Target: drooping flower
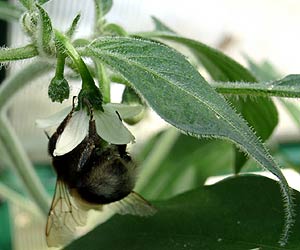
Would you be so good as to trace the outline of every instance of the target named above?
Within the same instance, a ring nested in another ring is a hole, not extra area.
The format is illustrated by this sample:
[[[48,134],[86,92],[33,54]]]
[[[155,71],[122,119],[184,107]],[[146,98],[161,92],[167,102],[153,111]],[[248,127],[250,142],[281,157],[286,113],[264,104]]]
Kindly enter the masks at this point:
[[[123,104],[109,103],[107,104],[103,104],[103,111],[98,110],[94,110],[93,114],[93,118],[95,121],[97,133],[102,139],[109,143],[118,145],[127,144],[134,141],[134,137],[129,130],[125,127],[120,118],[125,119],[136,116],[144,109],[141,105],[134,105],[134,106]],[[78,111],[74,111],[64,130],[57,141],[54,152],[54,156],[60,156],[72,151],[75,147],[79,145],[88,134],[90,117],[85,109],[81,109]],[[48,130],[59,125],[71,111],[73,107],[69,106],[54,114],[44,119],[38,119],[36,123],[38,127],[43,128],[47,131]]]

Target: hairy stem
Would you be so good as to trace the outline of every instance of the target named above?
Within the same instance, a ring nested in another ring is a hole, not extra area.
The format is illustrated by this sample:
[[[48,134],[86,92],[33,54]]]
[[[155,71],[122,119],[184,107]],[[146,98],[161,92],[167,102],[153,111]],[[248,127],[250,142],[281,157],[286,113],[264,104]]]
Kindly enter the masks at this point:
[[[58,31],[55,31],[56,38],[58,43],[62,45],[65,50],[66,48],[66,52],[71,58],[74,62],[81,76],[82,80],[82,87],[84,88],[88,88],[92,87],[92,89],[95,85],[94,81],[86,65],[74,47],[69,40],[70,39]]]
[[[300,89],[295,88],[291,88],[291,86],[280,86],[274,85],[274,87],[271,83],[273,82],[267,83],[256,83],[240,82],[242,83],[234,82],[213,82],[212,85],[218,93],[224,94],[241,95],[263,96],[267,96],[288,97],[299,98],[300,96]]]
[[[25,59],[34,57],[38,55],[38,53],[34,45],[30,44],[23,47],[17,48],[4,48],[0,49],[0,62],[7,62],[12,61]]]
[[[46,214],[48,213],[49,205],[49,201],[48,196],[44,188],[35,172],[33,167],[29,159],[21,145],[14,131],[5,114],[3,112],[0,116],[0,138],[3,143],[6,147],[8,153],[13,163],[12,166],[22,181],[27,191],[43,213]]]
[[[14,169],[23,182],[26,189],[43,213],[47,213],[49,206],[47,194],[35,172],[31,163],[27,156],[9,122],[6,117],[4,108],[7,106],[8,102],[16,92],[28,84],[35,78],[43,74],[51,69],[51,66],[45,62],[38,62],[36,61],[26,67],[18,73],[8,77],[1,85],[0,90],[0,110],[1,114],[0,119],[0,140],[6,148],[8,155],[12,161]]]

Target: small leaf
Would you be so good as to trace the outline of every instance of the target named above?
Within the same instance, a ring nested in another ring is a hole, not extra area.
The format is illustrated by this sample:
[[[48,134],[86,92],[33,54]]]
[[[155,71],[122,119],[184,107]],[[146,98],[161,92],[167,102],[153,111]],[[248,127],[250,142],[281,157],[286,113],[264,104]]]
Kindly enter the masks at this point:
[[[37,10],[38,8],[39,16],[37,26],[37,32],[36,36],[37,46],[40,53],[41,54],[51,54],[55,45],[54,40],[54,34],[52,26],[51,20],[48,14],[40,5],[36,4]]]
[[[103,18],[110,10],[112,8],[113,2],[112,0],[94,0],[97,18],[98,20]]]
[[[79,14],[77,14],[73,20],[71,25],[66,33],[66,35],[70,38],[72,38],[75,32],[77,27],[78,27],[78,25],[81,15]]]
[[[31,10],[34,6],[35,1],[33,0],[19,0],[22,5],[28,10]]]
[[[54,77],[51,81],[48,90],[48,95],[52,102],[58,102],[62,103],[64,100],[69,98],[70,88],[69,90],[69,85],[66,79],[64,77],[63,79],[56,77]]]
[[[41,5],[43,5],[45,3],[51,1],[49,0],[38,0],[37,2]]]
[[[175,33],[172,29],[168,27],[157,18],[153,16],[151,17],[153,22],[155,26],[155,30],[157,31],[168,32],[175,34]]]
[[[265,177],[248,175],[234,178],[229,178],[212,186],[207,186],[184,193],[169,200],[154,203],[158,211],[154,216],[143,218],[136,216],[115,216],[86,235],[67,246],[65,250],[93,250],[100,246],[104,249],[117,249],[130,250],[134,249],[153,250],[228,250],[255,249],[268,250],[299,249],[300,241],[300,220],[296,221],[294,231],[287,247],[280,247],[277,242],[283,223],[283,209],[279,189],[276,182]],[[300,204],[300,192],[295,192],[295,204]]]
[[[101,38],[96,40],[80,52],[84,56],[97,57],[114,70],[119,73],[133,85],[137,92],[141,94],[150,106],[165,120],[185,133],[199,137],[203,136],[223,138],[234,142],[246,152],[250,155],[260,164],[279,178],[286,203],[286,214],[287,218],[282,239],[283,243],[286,242],[293,217],[292,202],[290,191],[287,183],[279,167],[275,162],[265,147],[257,138],[253,132],[242,118],[236,114],[232,108],[226,102],[223,97],[218,94],[183,56],[174,50],[162,44],[147,40],[115,37],[116,38]]]
[[[103,27],[103,31],[104,33],[109,35],[112,36],[127,36],[128,34],[124,28],[117,24],[113,23],[109,23],[107,24]]]

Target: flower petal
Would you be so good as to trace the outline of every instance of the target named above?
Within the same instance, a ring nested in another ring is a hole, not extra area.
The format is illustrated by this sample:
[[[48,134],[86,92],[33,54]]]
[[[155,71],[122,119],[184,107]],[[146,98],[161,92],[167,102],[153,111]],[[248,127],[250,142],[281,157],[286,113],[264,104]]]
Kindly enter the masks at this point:
[[[98,111],[94,112],[95,122],[96,120],[96,126],[97,132],[101,138],[102,138],[106,141],[113,144],[127,144],[130,142],[134,141],[134,137],[129,130],[125,127],[117,114],[115,109],[114,109],[108,105],[103,105],[104,112]]]
[[[68,106],[58,112],[55,113],[51,115],[46,118],[42,119],[37,119],[35,122],[37,127],[46,129],[54,126],[58,126],[70,112],[72,110],[72,106]]]
[[[127,104],[115,103],[109,103],[104,105],[105,106],[109,107],[117,111],[120,115],[122,119],[127,119],[132,118],[138,115],[142,112],[143,112],[144,108],[142,105],[138,104],[131,105]]]
[[[65,154],[73,150],[76,146],[80,144],[87,135],[88,134],[89,126],[89,117],[84,109],[79,111],[75,112],[74,113],[64,130],[60,137],[58,139],[56,145],[56,147],[53,154],[55,156],[60,156]]]

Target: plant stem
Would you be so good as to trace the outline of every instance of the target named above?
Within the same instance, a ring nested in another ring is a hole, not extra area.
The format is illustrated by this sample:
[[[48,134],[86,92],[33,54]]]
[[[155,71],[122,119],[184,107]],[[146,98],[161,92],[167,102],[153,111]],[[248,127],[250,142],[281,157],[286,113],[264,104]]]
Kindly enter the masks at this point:
[[[213,82],[212,85],[218,93],[224,94],[241,95],[264,96],[290,97],[299,98],[300,96],[300,90],[296,88],[291,88],[291,86],[269,85],[273,82],[268,83],[264,82],[260,83],[236,82]]]
[[[31,64],[27,66],[19,72],[15,74],[10,76],[1,84],[0,89],[0,111],[4,109],[8,102],[11,98],[18,90],[22,88],[32,80],[38,77],[51,69],[51,65],[49,63],[41,61],[36,61]]]
[[[102,105],[103,99],[102,94],[95,84],[94,80],[86,65],[79,54],[74,47],[70,41],[68,37],[56,30],[55,33],[56,38],[56,42],[59,48],[60,49],[64,49],[66,54],[70,56],[77,68],[81,76],[82,80],[82,88],[78,96],[79,107],[86,105],[84,100],[88,100],[92,107],[98,110],[104,111]]]
[[[47,194],[34,171],[33,167],[12,128],[5,115],[4,108],[7,106],[8,102],[16,92],[37,77],[50,70],[51,66],[45,62],[36,61],[29,65],[19,72],[9,77],[1,84],[0,91],[0,138],[3,143],[17,173],[21,179],[28,192],[39,207],[43,213],[47,213],[49,206]]]
[[[1,197],[14,204],[19,207],[36,216],[39,218],[44,218],[43,214],[40,211],[37,207],[36,204],[29,200],[25,198],[21,195],[15,191],[4,184],[0,182],[0,197]]]
[[[82,79],[82,88],[88,88],[92,87],[92,89],[95,85],[94,81],[86,65],[74,47],[69,40],[70,39],[58,31],[56,29],[55,31],[55,35],[58,43],[61,43],[66,50],[66,52],[71,58],[74,62],[76,66],[77,67]]]
[[[0,49],[0,62],[7,62],[16,60],[20,60],[34,57],[38,55],[38,53],[34,45],[33,45],[30,44],[23,47],[17,48],[4,48]]]
[[[10,155],[9,155],[13,163],[13,166],[16,172],[19,176],[28,192],[44,214],[48,214],[49,205],[49,201],[48,196],[44,188],[35,172],[33,167],[29,159],[21,145],[6,116],[3,112],[0,116],[0,138],[3,143],[6,147],[7,151]]]
[[[170,128],[165,132],[163,134],[157,141],[153,147],[152,151],[150,152],[145,160],[140,167],[141,171],[140,177],[136,186],[136,191],[140,191],[145,188],[153,175],[160,166],[160,164],[164,159],[173,146],[177,139],[180,134],[178,130],[174,128]]]
[[[55,75],[58,79],[62,79],[64,78],[64,74],[65,60],[65,55],[62,53],[58,51],[57,54],[57,59]]]
[[[95,59],[94,61],[96,66],[96,74],[99,84],[99,88],[101,89],[103,96],[103,100],[105,103],[109,103],[110,101],[110,79],[109,79],[107,74],[106,69],[104,66],[99,60]]]

